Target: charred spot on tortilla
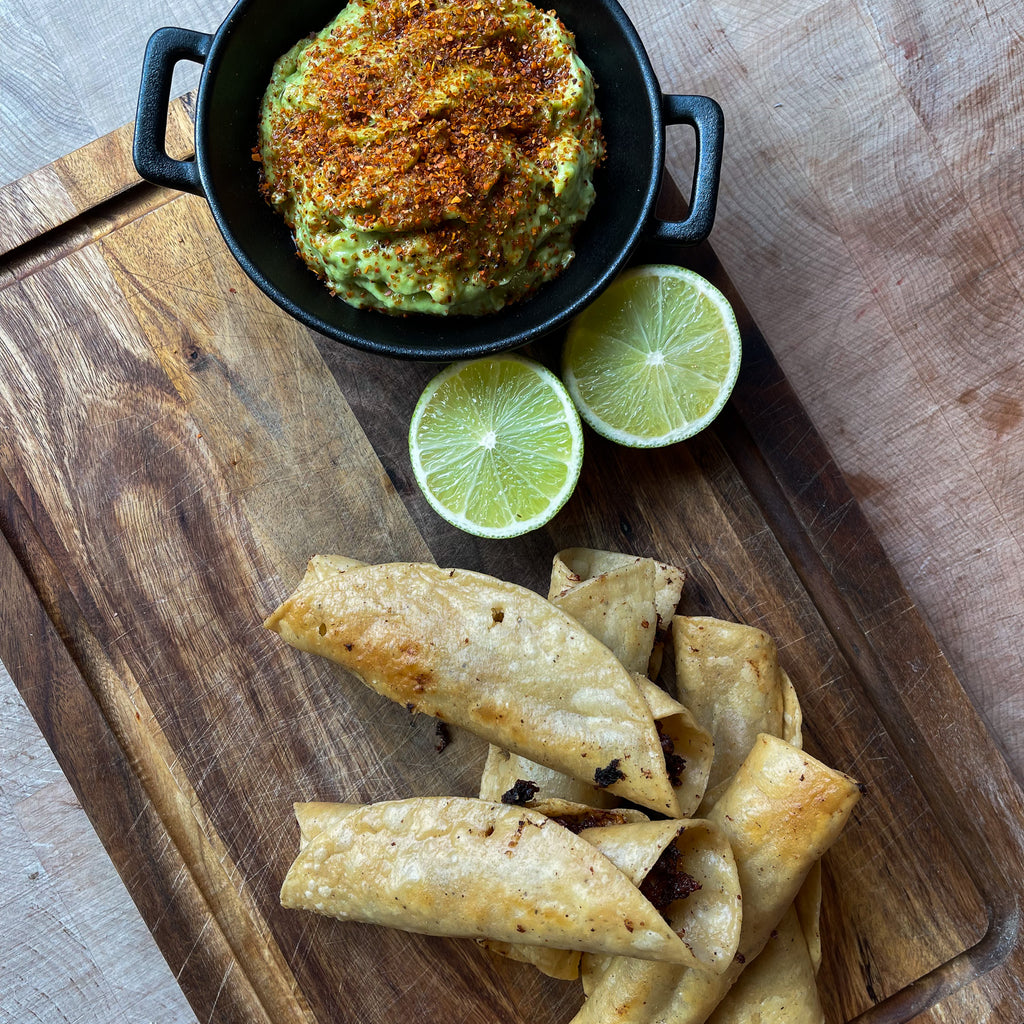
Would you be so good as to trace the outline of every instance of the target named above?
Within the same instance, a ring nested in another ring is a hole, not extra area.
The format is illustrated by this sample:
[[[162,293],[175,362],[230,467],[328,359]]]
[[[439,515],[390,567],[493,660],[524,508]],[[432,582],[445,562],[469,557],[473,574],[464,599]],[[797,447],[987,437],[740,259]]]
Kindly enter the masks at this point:
[[[505,804],[522,806],[531,800],[541,788],[538,784],[529,780],[517,779],[513,786],[501,795],[501,803]]]
[[[505,852],[506,856],[512,856],[512,852],[518,845],[529,822],[525,819],[520,819],[513,834],[508,841]]]
[[[663,915],[671,903],[688,897],[702,888],[702,884],[680,866],[681,855],[679,849],[671,843],[640,884],[640,891]]]
[[[625,773],[619,768],[620,758],[614,758],[607,766],[596,769],[594,775],[595,785],[600,788],[606,788],[626,778]]]

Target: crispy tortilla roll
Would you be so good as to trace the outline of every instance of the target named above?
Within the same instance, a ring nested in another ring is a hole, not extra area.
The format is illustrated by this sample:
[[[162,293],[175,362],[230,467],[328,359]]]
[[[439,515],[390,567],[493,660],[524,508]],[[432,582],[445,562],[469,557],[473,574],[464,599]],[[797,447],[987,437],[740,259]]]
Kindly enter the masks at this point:
[[[677,689],[680,701],[689,708],[698,724],[709,732],[714,741],[715,755],[701,812],[705,812],[728,784],[746,757],[759,733],[783,736],[786,712],[795,713],[791,698],[787,709],[787,681],[779,665],[775,642],[763,631],[749,626],[708,617],[675,616],[672,624]]]
[[[350,568],[366,565],[367,563],[341,555],[317,555],[310,559],[307,565],[307,570],[299,586],[318,583],[330,578],[334,574]]]
[[[655,601],[655,565],[652,559],[630,559],[609,570],[593,576],[580,576],[569,571],[559,556],[555,556],[548,596],[552,602],[585,624],[590,632],[612,650],[629,671],[646,675],[654,645],[657,627],[657,613]]]
[[[822,958],[822,944],[820,926],[820,920],[822,896],[822,865],[819,860],[812,868],[794,901],[794,906],[804,937],[813,972],[817,974],[821,966]]]
[[[635,675],[635,681],[647,700],[656,723],[670,777],[682,816],[692,816],[701,805],[706,792],[714,755],[714,746],[711,735],[698,724],[689,710],[646,677]]]
[[[665,960],[678,964],[694,963],[694,954],[634,883],[590,843],[538,812],[469,798],[426,797],[364,805],[313,803],[295,805],[301,834],[300,849],[280,890],[282,906],[312,911],[340,919],[379,924],[419,933],[503,941]]]
[[[643,563],[648,563],[652,571],[654,609],[656,616],[656,631],[668,629],[680,600],[685,574],[683,569],[658,560],[638,557],[624,553],[579,547],[559,551],[553,560],[548,596],[558,596],[586,581],[620,572],[624,567],[629,572],[637,572],[642,576],[650,571]],[[634,670],[646,672],[646,664]]]
[[[796,748],[802,748],[802,713],[794,685],[775,659],[774,644],[767,644],[762,631],[711,618],[680,619],[675,626],[691,646],[678,655],[686,663],[682,676],[692,692],[699,691],[702,713],[710,727],[719,731],[713,738],[720,756],[719,774],[734,766],[737,737],[754,735],[765,721],[781,729],[780,736]],[[785,1020],[786,1016],[772,1017],[778,1007],[790,1007],[794,1024],[821,1017],[821,1008],[813,978],[822,958],[818,919],[821,889],[821,860],[814,863],[783,921],[796,920],[803,930],[802,941],[795,941],[789,934],[769,942],[754,962],[758,967],[752,980],[749,965],[727,997],[728,1008],[715,1012],[714,1020],[758,1021]],[[708,691],[699,681],[703,665],[714,664],[718,673],[724,674],[735,668],[731,685]],[[729,780],[718,779],[715,790],[706,795],[701,809],[706,813]],[[810,989],[803,984],[810,978]]]
[[[668,627],[679,601],[684,578],[682,569],[651,559],[586,548],[575,548],[560,552],[553,561],[549,600],[582,623],[593,635],[603,642],[630,671],[648,702],[655,719],[682,817],[695,813],[707,787],[714,752],[710,734],[698,724],[691,712],[647,677],[656,632]]]
[[[581,548],[559,553],[554,558],[549,595],[552,604],[569,614],[605,645],[630,672],[651,708],[681,817],[694,814],[706,789],[713,753],[710,735],[698,725],[689,711],[643,674],[648,665],[657,623],[663,611],[668,618],[678,602],[683,578],[682,571],[651,559]],[[560,797],[609,807],[613,793],[603,793],[576,780],[563,778],[522,758],[492,747],[483,773],[480,796],[496,800],[518,783],[536,787],[537,799]]]
[[[727,837],[735,855],[743,897],[741,933],[737,957],[723,975],[662,964],[647,964],[634,958],[583,958],[584,985],[587,997],[573,1024],[632,1024],[670,1020],[675,1024],[700,1024],[708,1018],[741,974],[743,966],[759,954],[792,902],[812,867],[837,838],[860,795],[858,785],[847,776],[828,767],[779,738],[762,734],[709,816]]]
[[[562,798],[546,798],[528,803],[530,807],[578,835],[602,827],[650,820],[643,812],[629,807],[599,808]],[[484,939],[479,943],[492,952],[517,961],[530,964],[546,975],[561,980],[573,980],[579,976],[580,951],[496,941]],[[497,747],[490,750],[501,753]]]
[[[695,966],[718,973],[728,968],[736,951],[740,935],[741,907],[738,873],[730,845],[718,828],[705,820],[617,821],[613,816],[630,813],[622,810],[562,809],[548,805],[547,813],[591,843],[635,883],[692,950]],[[485,943],[488,947],[511,958],[531,963],[544,973],[560,979],[572,979],[578,976],[579,956],[569,952],[516,945]]]
[[[590,635],[578,622],[532,591],[479,573],[418,563],[394,563],[382,565],[348,565],[330,572],[315,564],[297,589],[264,623],[294,647],[326,657],[354,672],[375,691],[411,709],[463,727],[497,745],[669,816],[681,816],[651,709],[631,676],[607,647]]]
[[[582,953],[577,950],[568,950],[488,940],[480,940],[480,944],[494,954],[522,963],[528,964],[549,977],[559,980],[572,981],[578,978]]]
[[[681,595],[685,574],[683,570],[667,563],[617,552],[585,548],[573,548],[561,551],[554,556],[549,586],[549,599],[556,603],[564,596],[570,602],[562,608],[578,618],[577,606],[583,601],[601,605],[604,613],[591,631],[610,647],[630,670],[657,680],[661,668],[666,636]]]
[[[553,560],[549,597],[552,604],[571,615],[607,647],[629,669],[648,702],[656,722],[682,817],[691,816],[697,809],[706,790],[714,752],[710,736],[689,711],[646,676],[659,622],[667,628],[680,598],[684,575],[682,569],[652,559],[586,548],[561,551]]]
[[[698,808],[704,794],[714,751],[710,736],[698,726],[689,711],[648,679],[634,674],[634,680],[648,702],[663,750],[666,766],[681,815],[690,815]],[[609,807],[615,804],[614,794],[491,745],[482,773],[479,795],[484,799],[512,801],[531,806],[541,800],[557,798],[571,800],[597,807]],[[517,792],[523,795],[521,799],[514,797]]]
[[[771,934],[765,947],[753,962],[747,965],[738,980],[708,1019],[708,1024],[824,1024],[825,1018],[818,994],[812,962],[795,908],[791,907]]]
[[[732,963],[740,941],[741,918],[740,885],[737,866],[729,841],[717,826],[707,820],[689,819],[678,821],[666,820],[591,827],[579,833],[634,881],[691,949],[698,968],[718,974],[724,972]]]
[[[578,620],[628,668],[646,697],[658,727],[668,759],[676,755],[675,785],[682,815],[690,815],[697,807],[706,787],[713,754],[710,734],[696,722],[691,712],[654,683],[651,658],[656,636],[668,628],[680,599],[685,574],[680,568],[653,559],[588,548],[573,548],[559,552],[553,560],[548,598],[552,603]]]

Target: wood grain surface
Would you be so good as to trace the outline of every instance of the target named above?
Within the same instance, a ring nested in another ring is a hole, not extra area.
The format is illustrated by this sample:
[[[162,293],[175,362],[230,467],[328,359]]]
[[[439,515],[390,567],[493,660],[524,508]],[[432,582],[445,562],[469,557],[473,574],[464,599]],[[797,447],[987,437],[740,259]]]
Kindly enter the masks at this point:
[[[686,610],[749,621],[777,636],[804,703],[810,751],[863,779],[869,796],[828,862],[825,918],[829,939],[822,978],[831,1020],[899,1021],[920,1010],[932,1019],[997,1018],[1019,1012],[1018,878],[1022,868],[1021,797],[740,300],[709,247],[686,252],[687,263],[719,282],[736,304],[744,335],[745,366],[731,406],[712,430],[673,450],[638,453],[590,438],[581,486],[551,527],[512,544],[477,542],[432,514],[411,480],[402,424],[433,366],[383,361],[318,339],[275,308],[251,286],[219,241],[205,203],[111,173],[107,181],[79,173],[81,162],[53,168],[75,216],[11,251],[4,265],[2,445],[6,614],[2,655],[195,1010],[222,1020],[325,1020],[344,1010],[370,1021],[434,1020],[447,1007],[472,1020],[566,1020],[580,996],[574,987],[539,981],[521,966],[487,961],[473,945],[342,925],[280,909],[276,891],[297,844],[289,806],[298,798],[374,800],[419,793],[475,793],[484,749],[465,734],[439,753],[432,721],[409,717],[321,662],[284,647],[258,623],[298,579],[309,554],[337,550],[369,560],[412,558],[477,568],[540,589],[555,549],[578,543],[658,554],[687,569]],[[97,167],[118,168],[125,137],[113,135],[84,156]],[[980,779],[990,792],[968,804],[958,796]],[[533,353],[550,362],[558,352],[553,341]],[[40,329],[60,343],[36,344]],[[174,126],[188,134],[182,108]]]
[[[835,456],[875,533],[1019,777],[1023,762],[1019,630],[1021,605],[1020,238],[1020,5],[863,4],[827,3],[784,4],[769,11],[729,4],[625,4],[641,31],[666,91],[704,91],[721,100],[728,121],[724,186],[713,243],[804,407]],[[124,146],[104,148],[104,161],[79,156],[2,192],[4,237],[32,238],[42,227],[61,224],[79,208],[102,199],[104,183],[126,159]],[[43,763],[26,731],[5,754],[4,803],[22,791],[30,799],[41,785],[11,786],[10,761]],[[72,51],[75,20],[52,5],[37,31],[59,30],[65,42],[51,52],[65,60]],[[64,232],[59,243],[69,252],[103,230],[90,223]],[[687,146],[673,134],[670,168],[679,181],[687,179]],[[206,27],[219,19],[189,20],[178,8],[152,23]],[[28,125],[39,98],[27,95],[15,121]],[[373,394],[348,396],[357,413],[373,403]],[[39,857],[41,834],[30,830],[32,856]],[[65,325],[53,316],[43,324],[59,335]],[[9,907],[31,887],[12,886]],[[55,958],[74,955],[67,942],[56,946]],[[61,909],[48,905],[44,914],[60,923]],[[25,813],[39,814],[30,801],[16,804]],[[0,109],[15,94],[0,88]],[[109,209],[103,217],[136,216]]]

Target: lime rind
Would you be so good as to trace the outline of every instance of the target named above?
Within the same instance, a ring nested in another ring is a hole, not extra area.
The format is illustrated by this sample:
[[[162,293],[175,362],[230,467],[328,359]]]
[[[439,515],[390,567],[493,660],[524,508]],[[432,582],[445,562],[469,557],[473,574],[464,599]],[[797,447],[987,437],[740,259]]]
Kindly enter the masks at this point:
[[[576,486],[582,464],[583,434],[578,411],[562,382],[541,364],[513,353],[499,356],[458,362],[446,367],[428,383],[417,403],[409,428],[410,455],[415,479],[431,507],[448,522],[473,535],[495,539],[518,537],[547,523],[563,507]]]
[[[734,312],[725,296],[706,279],[685,268],[671,265],[651,265],[628,270],[571,323],[563,355],[563,379],[584,421],[603,437],[631,447],[660,447],[687,439],[711,423],[727,402],[738,376],[742,343]]]

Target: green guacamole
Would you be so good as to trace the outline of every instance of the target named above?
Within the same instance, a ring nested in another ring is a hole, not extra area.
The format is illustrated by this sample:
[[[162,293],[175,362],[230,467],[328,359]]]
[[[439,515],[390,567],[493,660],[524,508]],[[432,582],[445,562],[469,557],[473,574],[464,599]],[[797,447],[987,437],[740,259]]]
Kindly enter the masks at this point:
[[[301,41],[278,60],[262,104],[257,157],[262,163],[264,193],[292,229],[299,254],[332,292],[353,306],[398,312],[486,315],[524,296],[562,271],[573,257],[572,235],[594,203],[593,173],[604,152],[592,77],[575,52],[573,37],[552,13],[540,11],[524,0],[353,0],[322,32]]]

